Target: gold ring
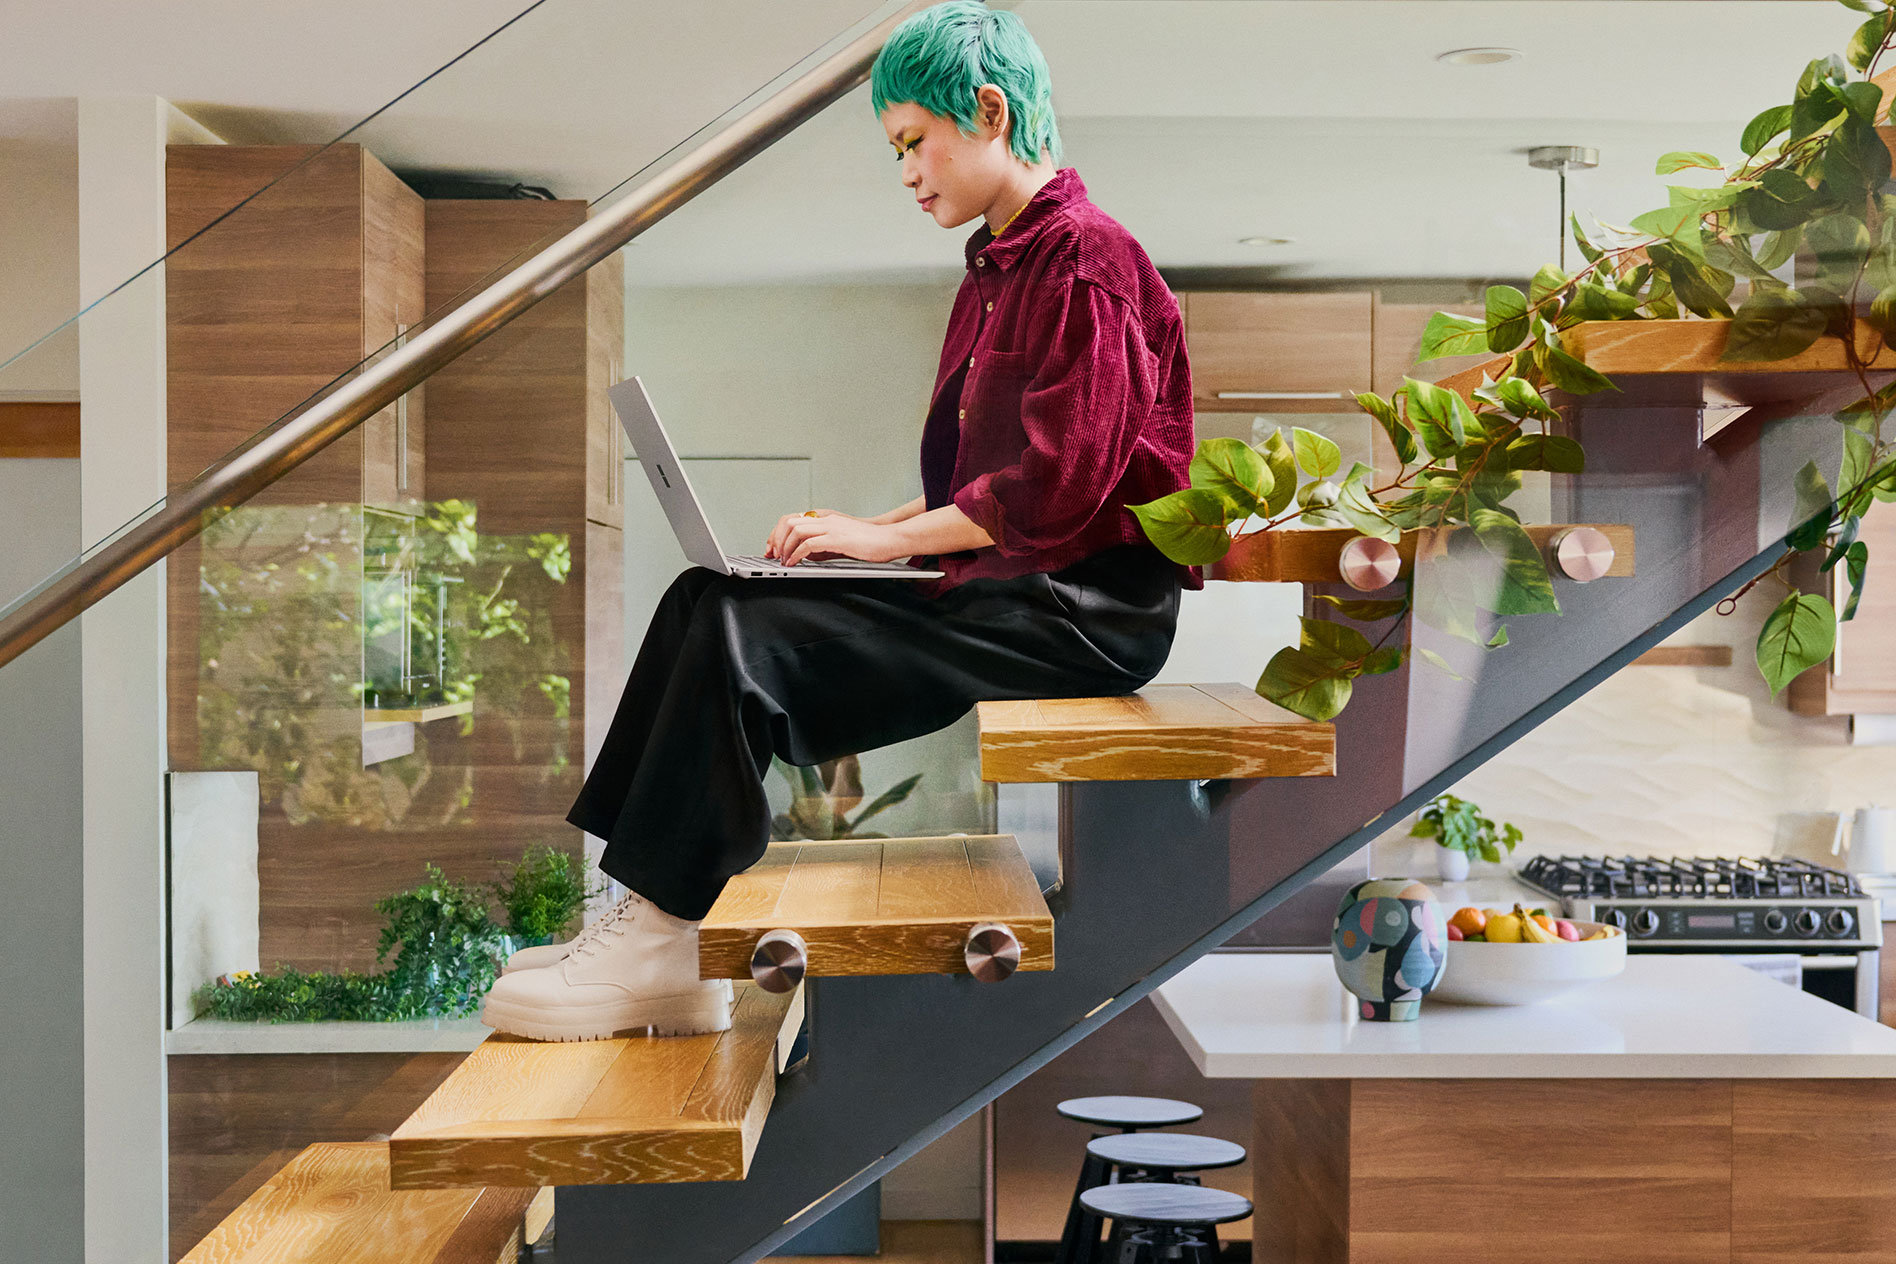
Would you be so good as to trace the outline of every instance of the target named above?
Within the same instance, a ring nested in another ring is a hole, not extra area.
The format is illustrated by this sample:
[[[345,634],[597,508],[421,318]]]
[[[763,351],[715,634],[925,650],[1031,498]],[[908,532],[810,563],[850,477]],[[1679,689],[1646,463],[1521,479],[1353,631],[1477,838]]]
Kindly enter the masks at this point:
[[[802,516],[807,517],[816,517],[821,516],[814,510],[805,510]]]

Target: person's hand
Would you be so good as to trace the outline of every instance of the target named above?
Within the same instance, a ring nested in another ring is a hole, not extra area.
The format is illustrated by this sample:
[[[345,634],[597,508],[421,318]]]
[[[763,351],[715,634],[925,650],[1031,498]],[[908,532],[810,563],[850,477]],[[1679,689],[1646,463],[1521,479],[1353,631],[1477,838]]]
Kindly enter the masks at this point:
[[[830,509],[813,509],[806,512],[787,514],[783,515],[767,538],[764,557],[782,559],[788,552],[791,524],[817,517],[835,516],[860,521],[867,521]]]
[[[809,558],[844,556],[871,562],[889,562],[908,555],[897,527],[869,522],[839,513],[819,513],[815,516],[793,516],[781,524],[782,540],[773,534],[774,556],[789,567]]]

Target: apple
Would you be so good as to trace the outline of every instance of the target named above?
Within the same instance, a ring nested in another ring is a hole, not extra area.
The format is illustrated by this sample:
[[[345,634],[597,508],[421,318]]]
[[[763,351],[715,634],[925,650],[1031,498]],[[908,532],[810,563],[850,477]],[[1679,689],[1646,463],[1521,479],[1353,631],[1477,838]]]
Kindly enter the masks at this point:
[[[1569,920],[1561,919],[1555,922],[1555,930],[1562,940],[1578,942],[1582,937],[1576,925]]]
[[[1450,941],[1463,941],[1465,938],[1464,934],[1460,927],[1452,922],[1447,925],[1447,939]]]

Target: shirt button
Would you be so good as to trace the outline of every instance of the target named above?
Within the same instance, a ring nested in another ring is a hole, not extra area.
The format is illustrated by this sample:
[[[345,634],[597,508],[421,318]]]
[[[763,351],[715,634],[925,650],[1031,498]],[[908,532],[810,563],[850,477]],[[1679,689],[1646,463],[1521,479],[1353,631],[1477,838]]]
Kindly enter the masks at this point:
[[[965,419],[965,408],[958,410],[958,418]]]
[[[971,356],[968,363],[970,368],[975,365],[975,357]]]
[[[986,310],[990,312],[993,310],[994,305],[992,301],[989,301],[986,305]]]
[[[977,266],[982,266],[984,267],[987,261],[985,256],[977,256],[975,261]]]

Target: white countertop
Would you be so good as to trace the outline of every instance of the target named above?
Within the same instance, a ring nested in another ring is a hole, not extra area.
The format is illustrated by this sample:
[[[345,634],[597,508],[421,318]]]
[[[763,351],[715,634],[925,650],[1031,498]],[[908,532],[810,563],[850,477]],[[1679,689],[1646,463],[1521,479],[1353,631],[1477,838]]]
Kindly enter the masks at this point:
[[[1218,952],[1201,959],[1153,993],[1154,1002],[1201,1073],[1214,1078],[1831,1078],[1896,1076],[1896,1031],[1717,956],[1632,954],[1623,974],[1533,1006],[1480,1007],[1425,1000],[1420,1018],[1407,1022],[1364,1022],[1336,977],[1328,953]]]

